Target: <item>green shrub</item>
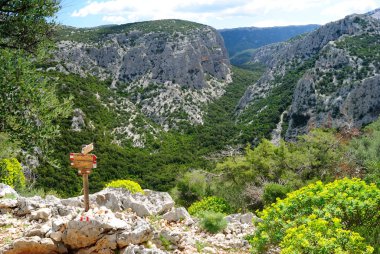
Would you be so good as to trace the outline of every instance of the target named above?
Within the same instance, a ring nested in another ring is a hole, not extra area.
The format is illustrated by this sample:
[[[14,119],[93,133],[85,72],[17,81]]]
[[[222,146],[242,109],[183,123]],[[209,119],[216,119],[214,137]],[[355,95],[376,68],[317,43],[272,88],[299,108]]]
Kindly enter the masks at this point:
[[[202,229],[207,231],[211,233],[217,233],[221,231],[226,228],[227,224],[227,220],[223,217],[226,216],[222,213],[210,211],[205,211],[200,214],[201,218],[200,225]]]
[[[312,215],[306,223],[299,226],[293,227],[288,229],[284,238],[280,245],[282,254],[309,253],[334,253],[357,254],[373,253],[373,247],[367,245],[364,238],[357,233],[347,230],[343,230],[339,219],[336,218],[331,221],[325,220]]]
[[[206,176],[202,172],[198,171],[193,171],[185,173],[177,182],[176,188],[172,190],[172,193],[175,194],[174,196],[177,203],[186,207],[188,207],[194,202],[200,199],[206,195],[207,189],[207,183]]]
[[[0,160],[0,182],[1,182],[10,186],[13,188],[17,189],[17,190],[25,188],[25,181],[26,183],[25,177],[23,173],[21,165],[18,161],[17,159],[13,158],[9,159],[4,159]]]
[[[229,204],[223,199],[218,197],[212,196],[211,197],[207,197],[199,201],[195,202],[190,206],[188,210],[191,215],[195,216],[200,217],[204,211],[211,211],[211,212],[227,214],[231,212],[231,208]]]
[[[280,184],[272,183],[270,183],[265,185],[263,195],[263,200],[265,205],[269,205],[277,201],[275,200],[278,198],[282,199],[286,197],[286,195],[290,190],[288,187]]]
[[[113,181],[108,183],[105,187],[108,188],[124,188],[128,190],[132,193],[141,193],[143,194],[144,192],[141,187],[138,183],[130,180],[115,180]]]
[[[302,188],[287,195],[287,198],[278,201],[258,214],[263,221],[255,223],[257,227],[255,233],[249,240],[253,248],[253,253],[262,253],[271,246],[280,244],[283,249],[301,248],[297,245],[293,246],[291,237],[295,237],[294,234],[301,234],[300,238],[305,237],[305,244],[307,245],[306,241],[317,241],[312,244],[317,250],[318,244],[327,246],[335,245],[344,250],[347,246],[347,239],[353,244],[350,248],[363,250],[362,241],[358,234],[351,233],[347,233],[348,230],[354,231],[360,227],[360,232],[364,238],[367,245],[371,245],[375,247],[376,241],[378,241],[379,235],[370,233],[380,226],[380,191],[375,184],[368,185],[363,181],[359,179],[348,179],[344,178],[325,185],[320,181]],[[326,221],[330,225],[335,225],[336,228],[327,234],[323,235],[323,228],[316,230],[317,225],[325,223],[322,221]],[[328,251],[324,252],[323,248],[314,252],[293,252],[295,253],[332,253]],[[366,253],[370,253],[371,247],[365,246]],[[335,229],[335,237],[339,235],[341,238],[333,240],[334,232]],[[308,231],[313,232],[309,237],[305,235]],[[323,243],[323,241],[335,241],[330,243]],[[336,252],[339,253],[352,253],[350,252]],[[355,237],[354,241],[349,237]],[[363,231],[363,227],[367,229]]]

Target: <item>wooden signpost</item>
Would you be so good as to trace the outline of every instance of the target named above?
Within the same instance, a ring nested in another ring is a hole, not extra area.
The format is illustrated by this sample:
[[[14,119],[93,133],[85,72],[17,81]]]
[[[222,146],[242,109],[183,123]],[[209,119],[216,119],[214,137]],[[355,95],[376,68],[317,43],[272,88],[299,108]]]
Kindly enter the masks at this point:
[[[89,211],[89,187],[88,176],[91,172],[92,174],[92,169],[97,167],[97,158],[96,156],[92,154],[87,154],[90,152],[94,149],[94,147],[92,143],[91,144],[83,146],[82,148],[82,152],[80,153],[70,153],[70,156],[71,166],[77,169],[78,169],[78,174],[82,175],[83,179],[83,187],[84,197],[85,211]]]

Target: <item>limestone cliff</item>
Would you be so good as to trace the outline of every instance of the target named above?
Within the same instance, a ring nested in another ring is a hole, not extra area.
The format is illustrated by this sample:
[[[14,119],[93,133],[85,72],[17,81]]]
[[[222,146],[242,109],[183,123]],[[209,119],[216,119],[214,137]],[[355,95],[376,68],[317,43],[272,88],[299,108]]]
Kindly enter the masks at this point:
[[[224,87],[231,81],[229,60],[222,38],[216,30],[208,26],[179,20],[162,20],[107,27],[101,27],[86,29],[62,28],[57,44],[56,61],[59,63],[56,68],[65,72],[83,75],[93,75],[103,79],[111,80],[110,87],[124,93],[127,100],[137,106],[141,112],[155,121],[166,129],[177,126],[179,122],[185,121],[194,124],[202,123],[203,117],[202,106],[224,94]]]

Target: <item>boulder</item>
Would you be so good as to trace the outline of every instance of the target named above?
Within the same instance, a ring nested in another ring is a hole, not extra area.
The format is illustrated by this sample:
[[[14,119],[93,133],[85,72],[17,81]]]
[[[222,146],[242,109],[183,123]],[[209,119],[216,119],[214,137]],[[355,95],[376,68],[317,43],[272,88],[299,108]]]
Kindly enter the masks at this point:
[[[90,196],[90,199],[91,203],[95,203],[99,206],[103,206],[113,211],[113,212],[117,212],[122,210],[121,207],[120,197],[123,196],[123,190],[121,189],[111,189],[107,188],[107,189],[101,191]]]
[[[30,237],[34,236],[43,237],[41,238],[45,237],[46,233],[51,229],[51,226],[47,223],[41,225],[39,224],[38,224],[34,227],[25,232],[24,235],[26,237]]]
[[[14,241],[12,245],[7,249],[0,253],[9,254],[23,254],[27,253],[40,254],[68,253],[67,249],[62,245],[55,244],[52,239],[48,238],[43,238],[36,236],[32,236],[34,237],[26,237],[20,238]]]
[[[106,234],[112,231],[123,230],[129,226],[126,222],[115,217],[115,215],[109,210],[103,208],[101,213],[96,214],[91,210],[83,215],[79,215],[75,219],[68,222],[62,236],[62,242],[71,248],[76,249],[88,247],[94,244]]]
[[[195,223],[186,209],[182,207],[179,208],[176,208],[171,211],[168,212],[163,215],[163,219],[164,219],[170,222],[177,222],[183,220],[186,225],[190,225]]]
[[[122,197],[122,204],[124,208],[131,208],[138,216],[143,217],[147,216],[152,215],[162,214],[167,212],[174,207],[174,201],[168,193],[164,192],[160,192],[148,190],[144,190],[145,194],[138,193],[130,195],[131,196]]]
[[[38,220],[47,221],[51,215],[51,212],[50,208],[41,208],[35,211],[32,211],[30,216],[30,220]]]
[[[33,211],[38,209],[45,205],[45,204],[44,200],[40,197],[39,196],[36,196],[32,197],[28,197],[30,198],[23,197],[19,197],[17,200],[17,209],[16,214],[19,216],[23,216],[29,214]]]
[[[76,254],[113,254],[116,252],[114,251],[117,247],[116,240],[116,235],[106,235],[97,241],[96,245],[88,248],[84,248],[79,250]]]
[[[147,241],[151,239],[153,234],[153,230],[149,223],[148,223],[144,220],[140,218],[136,218],[133,225],[131,225],[130,229],[122,232],[117,235],[117,243],[119,248],[122,248],[127,246],[131,244],[139,244]]]
[[[0,198],[2,198],[9,195],[9,196],[13,196],[18,197],[18,195],[16,191],[10,186],[3,183],[0,183]]]

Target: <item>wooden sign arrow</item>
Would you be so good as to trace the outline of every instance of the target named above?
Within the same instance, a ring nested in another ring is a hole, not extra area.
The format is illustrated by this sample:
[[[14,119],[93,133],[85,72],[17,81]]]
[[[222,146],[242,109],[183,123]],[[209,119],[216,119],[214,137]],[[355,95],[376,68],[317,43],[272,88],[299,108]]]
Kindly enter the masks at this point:
[[[92,142],[91,144],[85,145],[82,149],[81,153],[85,155],[92,151],[94,148],[94,146]]]

